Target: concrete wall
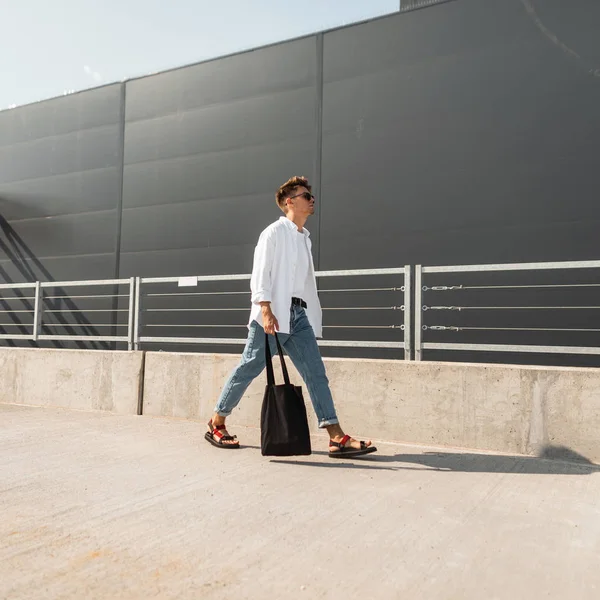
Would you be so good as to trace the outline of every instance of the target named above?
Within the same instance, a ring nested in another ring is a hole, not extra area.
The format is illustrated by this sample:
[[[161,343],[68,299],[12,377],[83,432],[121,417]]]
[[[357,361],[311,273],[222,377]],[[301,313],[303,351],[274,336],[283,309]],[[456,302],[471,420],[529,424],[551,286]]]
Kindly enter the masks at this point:
[[[0,348],[0,403],[63,407],[80,410],[99,410],[122,414],[137,414],[142,380],[143,352],[131,352],[88,350],[21,349]]]
[[[469,448],[501,452],[574,458],[578,455],[600,463],[600,369],[493,365],[344,359],[325,360],[341,424],[349,433],[375,439]],[[228,355],[157,353],[149,352],[146,357],[144,392],[144,414],[208,420],[222,385],[240,357]],[[254,381],[231,418],[231,424],[258,426],[265,376]],[[315,432],[316,421],[304,386],[311,427]],[[292,367],[291,375],[296,384],[302,380]]]
[[[523,454],[587,459],[600,464],[600,369],[469,364],[330,358],[325,361],[342,427],[353,435],[375,439]],[[239,359],[238,355],[148,352],[120,352],[29,349],[0,349],[0,402],[44,406],[57,406],[83,410],[101,410],[124,414],[137,414],[141,395],[144,415],[177,417],[207,421],[226,378]],[[258,427],[265,380],[264,374],[253,382],[231,419],[232,425]],[[304,385],[311,429],[317,433],[316,420]],[[298,374],[290,364],[293,382],[302,383]],[[278,381],[283,380],[276,362]],[[205,431],[200,425],[199,435]]]

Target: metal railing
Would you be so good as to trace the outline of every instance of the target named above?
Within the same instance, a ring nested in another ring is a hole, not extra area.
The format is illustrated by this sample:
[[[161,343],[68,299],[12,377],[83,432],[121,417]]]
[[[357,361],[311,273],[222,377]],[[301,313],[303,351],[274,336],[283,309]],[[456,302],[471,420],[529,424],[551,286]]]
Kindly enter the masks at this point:
[[[249,296],[248,283],[251,274],[233,274],[216,276],[136,278],[135,297],[135,316],[133,346],[137,350],[144,344],[188,344],[245,345],[245,337],[220,337],[164,335],[145,335],[146,330],[189,330],[231,329],[246,330],[249,308],[247,300]],[[403,315],[402,323],[325,325],[323,329],[364,330],[403,330],[402,340],[318,340],[319,346],[342,348],[383,348],[404,350],[405,360],[411,360],[411,269],[409,265],[403,268],[327,271],[316,272],[318,282],[340,278],[402,277],[401,285],[372,287],[350,287],[319,289],[319,295],[344,293],[348,299],[354,294],[388,292],[400,296],[401,302],[384,305],[357,306],[349,305],[331,307],[324,305],[323,311],[373,311],[381,313],[400,311]],[[244,281],[244,289],[203,289],[199,291],[189,291],[201,284],[229,284]],[[199,299],[214,299],[211,306],[199,306]],[[226,323],[217,323],[213,320],[217,314]],[[244,297],[243,305],[234,302],[240,296]],[[232,319],[231,315],[243,317],[243,321]],[[187,317],[196,317],[193,323]]]
[[[0,284],[0,314],[2,318],[0,324],[0,339],[11,340],[35,340],[39,329],[38,323],[39,315],[40,283],[7,284]],[[14,330],[20,332],[7,332],[7,329]],[[5,296],[9,292],[13,293],[9,296]],[[19,308],[13,308],[16,303]],[[25,319],[25,315],[32,320]]]
[[[590,281],[589,270],[600,269],[600,261],[557,262],[424,267],[417,265],[415,269],[415,360],[422,360],[424,350],[545,353],[600,355],[600,345],[588,345],[584,343],[573,345],[517,343],[491,343],[490,337],[498,335],[509,336],[526,334],[531,339],[537,335],[554,338],[566,334],[583,336],[600,332],[600,327],[588,326],[589,322],[600,325],[600,296],[583,305],[579,296],[577,304],[570,303],[568,293],[576,289],[581,297],[582,292],[600,291],[600,278]],[[474,343],[461,341],[447,342],[424,341],[424,335],[451,336],[456,338],[458,334],[484,336],[487,340]],[[465,283],[447,280],[458,275],[463,279],[473,273],[505,276],[502,281]],[[549,273],[561,273],[561,281],[532,282],[533,274]],[[485,291],[493,293],[493,306],[477,301]],[[526,273],[528,278],[521,281],[507,281],[506,274]],[[433,299],[434,295],[447,301],[442,304],[426,304],[427,297]],[[433,280],[442,276],[446,279],[443,285],[432,285]],[[503,296],[508,300],[498,304],[498,296]],[[494,315],[494,325],[488,323],[489,315]],[[525,294],[527,302],[518,302]],[[473,322],[474,315],[479,315],[477,322]]]
[[[0,339],[9,340],[98,342],[126,342],[129,349],[133,349],[133,328],[134,322],[133,305],[135,286],[135,278],[125,279],[26,283],[18,284],[0,284],[0,314],[3,318],[0,324]],[[90,320],[90,316],[108,315],[109,324]],[[128,298],[127,308],[118,308],[115,304],[122,297]],[[84,288],[109,288],[99,293],[91,293]],[[126,313],[127,323],[119,323],[119,313]],[[85,289],[78,293],[66,293],[68,288]],[[124,294],[119,292],[119,286],[125,286],[128,291]],[[67,333],[52,333],[62,329]],[[122,334],[115,333],[123,329],[127,331]],[[104,334],[107,329],[112,333]]]
[[[600,355],[600,261],[503,264],[425,267],[418,265],[414,268],[414,329],[411,322],[412,268],[323,271],[316,273],[325,316],[326,339],[318,340],[319,346],[337,348],[371,348],[403,351],[404,360],[412,360],[412,338],[414,334],[414,360],[422,360],[424,352],[429,350],[587,355]],[[60,342],[126,344],[127,348],[139,350],[148,345],[244,345],[249,307],[248,274],[228,275],[0,284],[0,340],[28,340],[32,346],[43,341]],[[218,331],[219,337],[208,335],[212,331]]]

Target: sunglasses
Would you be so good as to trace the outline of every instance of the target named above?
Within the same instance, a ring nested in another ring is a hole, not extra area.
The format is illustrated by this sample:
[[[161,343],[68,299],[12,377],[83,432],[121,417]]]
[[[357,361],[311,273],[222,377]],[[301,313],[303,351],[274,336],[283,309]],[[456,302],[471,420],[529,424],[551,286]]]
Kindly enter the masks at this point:
[[[305,192],[291,197],[288,199],[293,199],[298,197],[302,197],[306,200],[308,201],[312,200],[310,199],[315,200],[315,196],[309,193],[309,192]]]

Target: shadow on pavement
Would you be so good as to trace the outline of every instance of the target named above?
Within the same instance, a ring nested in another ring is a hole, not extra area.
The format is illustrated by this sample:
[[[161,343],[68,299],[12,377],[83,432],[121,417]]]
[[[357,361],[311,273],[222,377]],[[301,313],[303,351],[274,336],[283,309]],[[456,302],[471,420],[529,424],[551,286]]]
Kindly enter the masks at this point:
[[[273,463],[317,467],[388,470],[429,470],[449,472],[482,472],[497,473],[567,475],[581,475],[600,472],[600,466],[593,463],[581,455],[565,447],[547,446],[539,457],[533,457],[436,451],[419,453],[403,453],[392,455],[371,455],[362,459],[328,459],[324,462],[291,459],[271,459]],[[315,451],[312,456],[327,456],[327,452]]]

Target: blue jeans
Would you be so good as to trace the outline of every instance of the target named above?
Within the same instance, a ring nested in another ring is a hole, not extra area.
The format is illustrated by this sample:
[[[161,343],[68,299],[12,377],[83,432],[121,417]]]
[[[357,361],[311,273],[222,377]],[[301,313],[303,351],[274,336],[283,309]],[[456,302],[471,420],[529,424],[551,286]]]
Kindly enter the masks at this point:
[[[321,428],[338,423],[329,383],[313,330],[302,307],[294,305],[290,310],[290,334],[277,333],[280,343],[305,382],[318,420],[318,424]],[[221,416],[228,416],[238,404],[249,385],[265,369],[265,330],[254,320],[250,326],[246,345],[240,362],[231,374],[222,391],[214,411]],[[277,351],[274,336],[269,336],[271,354],[277,358]]]

